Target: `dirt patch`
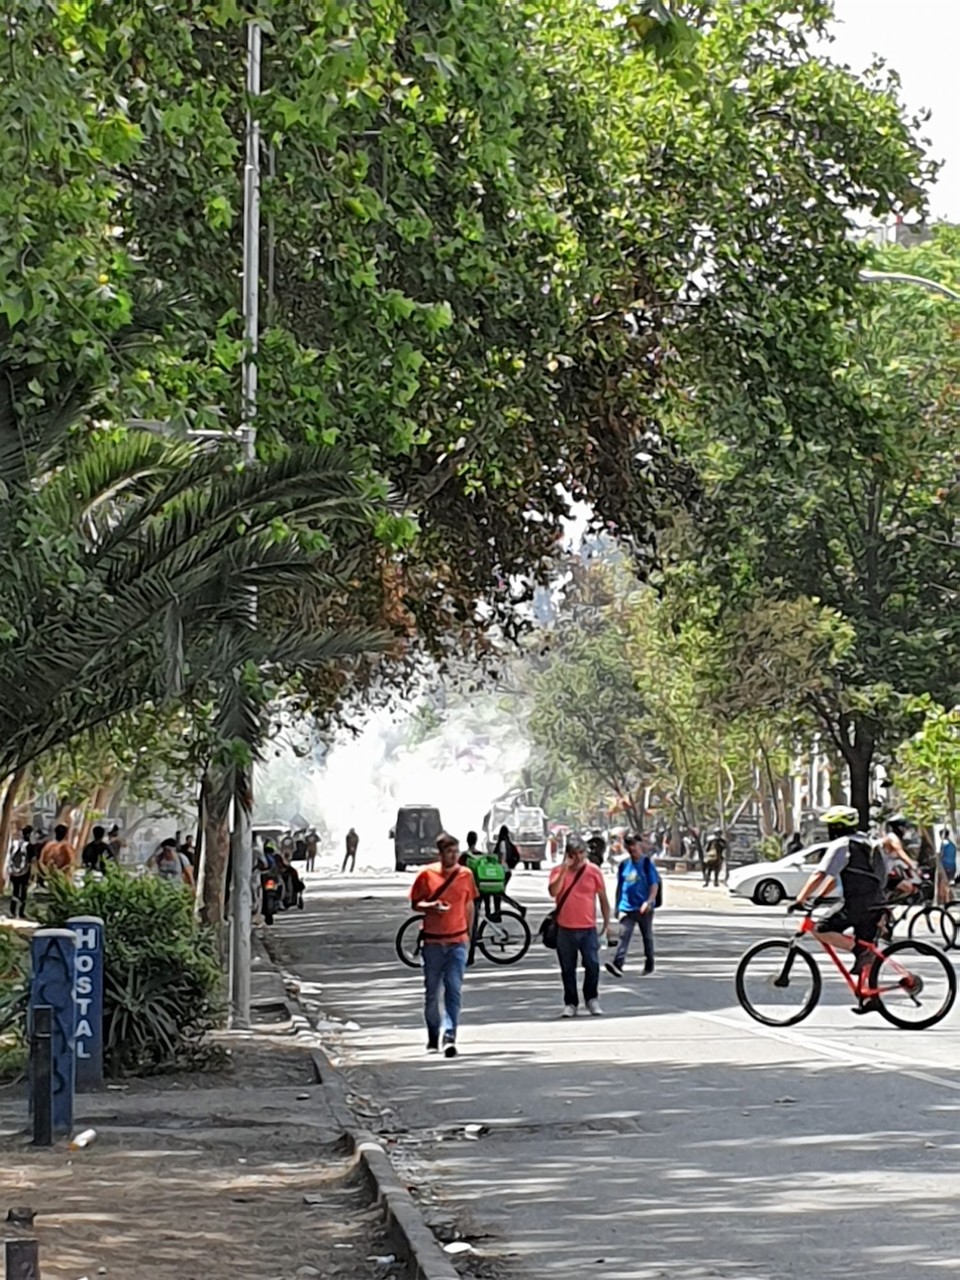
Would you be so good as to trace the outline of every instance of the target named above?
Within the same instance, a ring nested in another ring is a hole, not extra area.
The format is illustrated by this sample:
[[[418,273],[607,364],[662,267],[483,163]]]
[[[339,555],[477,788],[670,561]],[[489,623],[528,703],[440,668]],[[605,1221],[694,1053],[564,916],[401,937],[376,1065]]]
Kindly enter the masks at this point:
[[[63,1142],[50,1151],[36,1151],[21,1137],[0,1140],[0,1218],[13,1206],[33,1208],[44,1280],[73,1280],[100,1275],[128,1280],[300,1280],[313,1276],[342,1280],[380,1280],[399,1271],[375,1260],[391,1254],[380,1220],[323,1111],[323,1094],[314,1083],[307,1053],[289,1044],[234,1047],[231,1071],[130,1082],[127,1089],[82,1100],[83,1114],[98,1130],[95,1144],[71,1155]]]

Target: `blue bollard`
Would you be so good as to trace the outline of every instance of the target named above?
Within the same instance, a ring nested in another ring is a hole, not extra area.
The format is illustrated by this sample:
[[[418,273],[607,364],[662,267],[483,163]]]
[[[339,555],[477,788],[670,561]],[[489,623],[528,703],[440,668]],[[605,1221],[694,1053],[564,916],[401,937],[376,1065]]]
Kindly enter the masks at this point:
[[[75,983],[76,975],[76,935],[68,929],[47,929],[35,931],[31,940],[32,975],[30,1005],[46,1005],[52,1009],[52,1079],[54,1132],[70,1132],[72,1128],[75,1085],[74,1041],[76,1022]]]
[[[101,1089],[103,1084],[103,1001],[104,979],[104,922],[99,916],[71,917],[67,922],[68,928],[74,932],[77,940],[75,993],[77,1012],[75,1035],[76,1087],[78,1092],[87,1092]]]

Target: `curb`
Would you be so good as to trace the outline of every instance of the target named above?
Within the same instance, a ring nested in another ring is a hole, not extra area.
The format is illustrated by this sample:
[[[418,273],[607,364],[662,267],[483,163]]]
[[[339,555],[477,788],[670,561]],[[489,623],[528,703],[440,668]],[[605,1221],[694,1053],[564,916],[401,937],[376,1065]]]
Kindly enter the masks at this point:
[[[373,1194],[376,1204],[382,1212],[398,1254],[410,1264],[413,1280],[462,1280],[424,1219],[410,1192],[400,1179],[385,1149],[370,1132],[357,1128],[354,1115],[347,1100],[347,1089],[342,1073],[333,1065],[322,1047],[314,1046],[310,1051],[317,1082],[324,1086],[331,1114],[350,1142],[353,1153]],[[312,1031],[313,1027],[296,997],[291,996],[284,985],[283,1000],[293,1027]]]

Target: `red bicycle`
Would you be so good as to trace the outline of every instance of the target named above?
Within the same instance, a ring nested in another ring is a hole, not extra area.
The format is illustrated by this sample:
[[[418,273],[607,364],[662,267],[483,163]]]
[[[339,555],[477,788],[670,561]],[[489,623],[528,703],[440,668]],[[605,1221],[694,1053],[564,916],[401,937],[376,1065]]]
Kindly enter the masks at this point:
[[[744,954],[736,972],[736,990],[739,1003],[752,1018],[768,1026],[790,1026],[807,1017],[816,1006],[822,991],[822,978],[818,964],[803,943],[812,938],[828,954],[856,1000],[879,1012],[887,1021],[902,1029],[926,1029],[941,1021],[953,1006],[957,989],[956,971],[943,952],[929,943],[910,938],[883,947],[860,940],[860,945],[873,956],[868,969],[856,976],[843,963],[834,947],[817,934],[812,912],[820,903],[809,906],[796,934],[792,939],[773,939],[759,943]]]

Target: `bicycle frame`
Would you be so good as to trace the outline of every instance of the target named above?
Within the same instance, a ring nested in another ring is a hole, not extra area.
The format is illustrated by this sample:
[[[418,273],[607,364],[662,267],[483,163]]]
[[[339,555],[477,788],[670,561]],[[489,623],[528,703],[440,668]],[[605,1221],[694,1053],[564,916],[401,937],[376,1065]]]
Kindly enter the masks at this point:
[[[865,968],[861,973],[859,982],[843,963],[833,945],[827,942],[818,934],[816,925],[812,917],[808,916],[800,924],[797,937],[811,935],[831,959],[855,998],[860,999],[869,999],[878,997],[890,991],[910,989],[903,980],[907,978],[912,986],[916,982],[908,970],[898,963],[894,957],[889,960],[891,967],[900,975],[900,979],[896,984],[873,988],[867,985]],[[860,939],[854,939],[855,944],[859,944],[877,958],[883,957],[885,953],[873,943]]]

